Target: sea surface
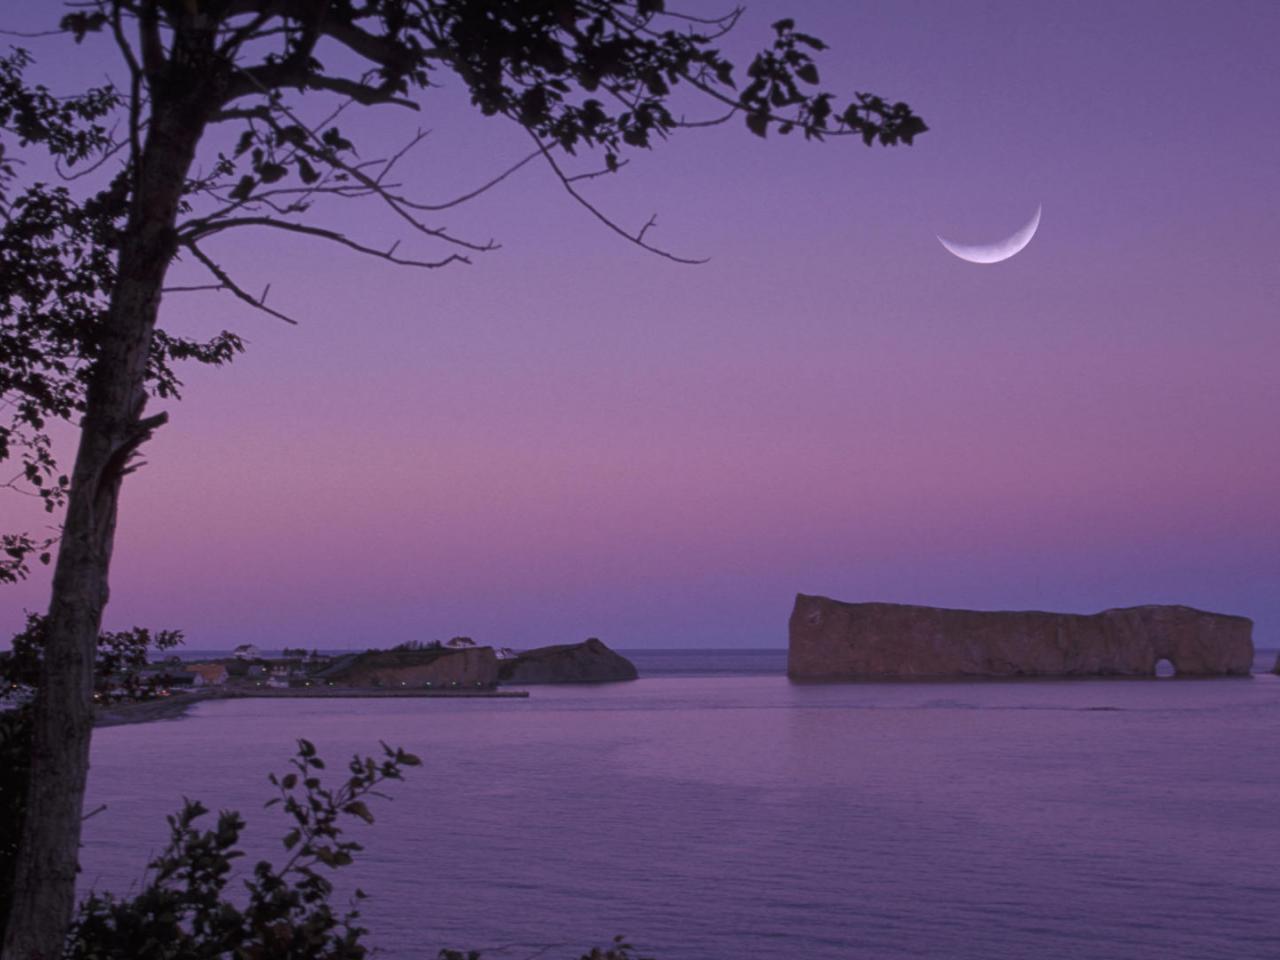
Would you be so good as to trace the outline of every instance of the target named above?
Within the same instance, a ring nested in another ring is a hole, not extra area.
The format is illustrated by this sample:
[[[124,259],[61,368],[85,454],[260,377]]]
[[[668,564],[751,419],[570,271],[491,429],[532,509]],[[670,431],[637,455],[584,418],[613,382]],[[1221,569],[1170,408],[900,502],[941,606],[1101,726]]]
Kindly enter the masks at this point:
[[[1275,960],[1280,957],[1280,677],[1265,674],[1276,653],[1260,651],[1253,679],[794,685],[784,678],[785,651],[632,651],[643,679],[622,685],[534,687],[528,700],[236,700],[201,704],[184,719],[102,729],[95,733],[88,803],[107,807],[85,823],[83,886],[126,892],[165,839],[164,817],[187,796],[246,814],[250,855],[281,856],[285,820],[277,808],[265,810],[268,771],[283,771],[297,737],[311,738],[339,772],[352,754],[377,750],[379,739],[408,748],[425,761],[372,806],[377,824],[351,827],[366,849],[345,873],[344,890],[362,886],[368,939],[384,958],[434,958],[442,946],[480,949],[493,958],[576,958],[619,932],[659,960],[906,960]]]

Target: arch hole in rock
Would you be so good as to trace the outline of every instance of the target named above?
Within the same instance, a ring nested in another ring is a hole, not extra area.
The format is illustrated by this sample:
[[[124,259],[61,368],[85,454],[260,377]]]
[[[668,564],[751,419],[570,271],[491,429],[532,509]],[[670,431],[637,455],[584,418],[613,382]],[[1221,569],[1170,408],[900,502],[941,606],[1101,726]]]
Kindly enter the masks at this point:
[[[1173,662],[1166,658],[1162,658],[1156,662],[1154,674],[1157,678],[1166,678],[1175,677],[1177,672]]]

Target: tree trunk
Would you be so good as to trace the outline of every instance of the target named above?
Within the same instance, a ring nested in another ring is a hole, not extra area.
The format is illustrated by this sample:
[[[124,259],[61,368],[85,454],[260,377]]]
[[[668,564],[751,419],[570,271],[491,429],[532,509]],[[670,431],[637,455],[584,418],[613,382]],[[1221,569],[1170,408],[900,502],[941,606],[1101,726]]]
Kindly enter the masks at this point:
[[[175,224],[183,186],[204,126],[200,111],[187,104],[154,105],[141,159],[134,204],[119,255],[118,271],[89,388],[54,577],[47,626],[47,641],[34,717],[32,766],[24,826],[15,873],[15,896],[3,947],[3,960],[55,960],[60,957],[74,905],[82,804],[85,792],[93,717],[92,690],[96,643],[108,594],[108,577],[121,484],[133,454],[165,417],[143,418],[145,373],[165,275],[175,251]]]

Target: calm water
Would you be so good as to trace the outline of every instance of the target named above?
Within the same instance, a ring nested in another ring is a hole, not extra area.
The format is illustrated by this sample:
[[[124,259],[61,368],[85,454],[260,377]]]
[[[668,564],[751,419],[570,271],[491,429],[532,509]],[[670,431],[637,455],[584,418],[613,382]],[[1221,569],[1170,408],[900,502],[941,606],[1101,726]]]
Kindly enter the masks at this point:
[[[247,814],[253,853],[280,850],[281,814],[262,810],[268,770],[282,770],[295,737],[306,735],[335,761],[388,740],[420,753],[426,764],[375,807],[376,826],[353,828],[368,850],[347,875],[374,896],[364,910],[373,943],[389,958],[434,957],[440,946],[503,947],[487,955],[515,959],[557,943],[545,956],[569,958],[619,932],[662,960],[917,958],[1136,960],[1274,960],[1280,956],[1280,766],[1274,759],[1280,720],[1280,676],[1248,680],[795,686],[781,677],[781,652],[635,653],[645,679],[627,685],[535,688],[529,700],[235,701],[202,705],[184,720],[105,729],[95,734],[90,803],[109,808],[86,823],[85,882],[123,890],[164,838],[163,818],[185,794]]]

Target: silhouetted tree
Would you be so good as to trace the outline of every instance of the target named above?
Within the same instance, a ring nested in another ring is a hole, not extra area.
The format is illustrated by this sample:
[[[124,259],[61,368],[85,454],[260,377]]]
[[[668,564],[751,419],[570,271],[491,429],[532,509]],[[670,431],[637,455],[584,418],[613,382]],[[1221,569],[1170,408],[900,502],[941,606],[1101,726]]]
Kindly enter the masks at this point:
[[[716,44],[738,22],[739,10],[713,19],[666,9],[664,0],[81,0],[60,24],[77,42],[105,37],[124,64],[127,82],[60,98],[24,81],[28,57],[20,51],[0,61],[0,126],[7,137],[0,158],[0,208],[5,222],[0,293],[0,385],[14,415],[0,438],[0,460],[17,454],[24,465],[16,482],[35,489],[50,509],[64,508],[50,603],[42,680],[35,708],[31,787],[17,871],[17,900],[3,950],[7,960],[56,956],[71,914],[92,718],[90,699],[95,644],[105,603],[120,488],[140,448],[168,416],[145,413],[148,396],[173,396],[179,385],[170,364],[179,358],[223,364],[243,348],[232,333],[201,343],[175,338],[156,325],[168,268],[179,254],[206,268],[209,284],[274,317],[290,318],[243,288],[212,256],[207,241],[234,229],[258,229],[321,239],[385,261],[428,270],[464,261],[493,246],[451,234],[428,218],[479,195],[528,162],[544,162],[571,199],[625,240],[673,261],[684,259],[651,243],[653,221],[629,230],[595,207],[579,188],[586,177],[618,171],[628,150],[647,148],[679,128],[743,119],[751,132],[856,137],[869,144],[908,142],[925,127],[907,106],[862,93],[844,104],[822,90],[812,54],[825,45],[783,19],[740,79]],[[355,108],[389,104],[417,109],[438,75],[459,76],[480,112],[507,117],[528,132],[530,153],[475,190],[442,202],[424,203],[399,186],[391,174],[405,151],[373,164],[361,158],[338,119]],[[361,240],[316,217],[316,200],[364,200],[386,206],[409,234],[440,253],[402,253],[398,244]],[[78,200],[66,186],[18,185],[13,140],[23,149],[43,149],[67,169],[99,166],[107,185]],[[55,463],[45,424],[77,417],[81,427],[74,467],[64,474]],[[29,556],[50,553],[49,539],[14,533],[4,543],[6,577],[22,576]],[[710,112],[692,120],[674,114],[669,99],[678,86],[700,93]],[[601,169],[576,172],[565,164],[580,151],[598,151]]]
[[[26,816],[32,734],[32,712],[29,703],[24,703],[0,712],[0,938],[5,930],[13,898],[13,884],[20,838]],[[184,641],[180,631],[153,631],[136,627],[131,630],[101,633],[97,640],[94,684],[95,698],[103,702],[149,698],[159,686],[154,678],[144,679],[141,673],[153,651],[171,649]],[[45,617],[29,613],[24,629],[12,638],[10,652],[0,656],[0,690],[19,690],[39,684],[47,635]]]

